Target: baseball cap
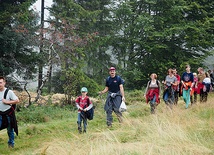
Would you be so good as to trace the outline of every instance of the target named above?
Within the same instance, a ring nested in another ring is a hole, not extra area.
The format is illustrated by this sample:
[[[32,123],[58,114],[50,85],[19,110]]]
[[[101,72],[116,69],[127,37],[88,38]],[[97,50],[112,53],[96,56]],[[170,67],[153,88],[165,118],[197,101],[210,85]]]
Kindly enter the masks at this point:
[[[86,87],[82,87],[81,90],[81,92],[88,92],[87,88]]]
[[[110,66],[109,71],[112,70],[116,70],[115,67],[111,67]]]

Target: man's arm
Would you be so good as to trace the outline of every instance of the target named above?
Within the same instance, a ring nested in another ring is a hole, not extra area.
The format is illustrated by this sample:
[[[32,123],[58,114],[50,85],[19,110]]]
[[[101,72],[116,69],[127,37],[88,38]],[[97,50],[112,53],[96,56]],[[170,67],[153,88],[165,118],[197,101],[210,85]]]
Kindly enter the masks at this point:
[[[125,97],[123,84],[119,84],[121,85],[118,87],[120,87],[120,91],[122,96],[122,100],[125,101]]]
[[[14,100],[10,100],[2,99],[2,102],[5,104],[15,104],[19,103],[19,99]]]
[[[107,92],[109,88],[106,86],[104,90],[99,92],[99,94],[103,94]]]

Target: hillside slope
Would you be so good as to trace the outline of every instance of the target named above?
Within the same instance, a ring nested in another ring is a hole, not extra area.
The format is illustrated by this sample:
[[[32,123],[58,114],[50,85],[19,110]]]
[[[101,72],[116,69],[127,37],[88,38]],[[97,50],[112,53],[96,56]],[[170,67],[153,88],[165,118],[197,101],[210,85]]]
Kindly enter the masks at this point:
[[[7,139],[6,130],[0,131],[0,154],[27,155],[80,155],[108,155],[112,154],[117,155],[141,155],[145,154],[156,155],[178,155],[182,154],[193,155],[210,155],[214,154],[214,97],[212,93],[207,103],[199,103],[186,110],[182,99],[180,99],[178,105],[171,110],[162,103],[157,108],[156,114],[151,115],[149,106],[145,102],[139,101],[132,102],[128,107],[128,111],[124,113],[124,119],[123,123],[119,124],[115,116],[114,123],[112,128],[106,128],[105,119],[106,116],[103,110],[103,99],[98,103],[95,110],[95,116],[94,120],[88,122],[88,129],[86,134],[80,134],[77,132],[76,115],[76,111],[72,111],[66,110],[62,113],[67,117],[56,120],[48,120],[44,123],[30,124],[19,124],[20,134],[16,139],[16,145],[13,150],[7,149]]]

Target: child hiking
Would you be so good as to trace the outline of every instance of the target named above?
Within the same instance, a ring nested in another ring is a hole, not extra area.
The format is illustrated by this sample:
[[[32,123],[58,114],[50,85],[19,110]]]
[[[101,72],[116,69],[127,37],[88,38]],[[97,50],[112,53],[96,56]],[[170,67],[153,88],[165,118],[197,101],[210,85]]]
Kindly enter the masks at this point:
[[[88,96],[87,97],[88,89],[86,87],[82,87],[81,90],[81,96],[78,97],[75,102],[76,102],[76,106],[78,110],[77,120],[78,128],[79,133],[82,133],[82,123],[83,121],[83,125],[84,129],[83,132],[86,133],[87,125],[87,119],[86,114],[92,107],[93,109],[93,105]]]

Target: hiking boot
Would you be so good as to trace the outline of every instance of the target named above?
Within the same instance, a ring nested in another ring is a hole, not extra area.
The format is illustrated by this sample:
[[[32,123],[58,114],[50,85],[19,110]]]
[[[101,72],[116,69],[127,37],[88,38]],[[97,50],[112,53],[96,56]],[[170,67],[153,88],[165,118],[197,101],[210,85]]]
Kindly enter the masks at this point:
[[[85,130],[84,128],[83,133],[86,133],[86,129]]]
[[[109,128],[112,128],[112,125],[110,124],[106,126]]]
[[[83,128],[79,127],[78,128],[79,133],[82,133],[82,129]]]
[[[12,149],[13,147],[14,149],[14,145],[12,144],[8,144],[8,148]]]
[[[151,114],[155,114],[155,111],[156,105],[152,104],[151,107]]]

